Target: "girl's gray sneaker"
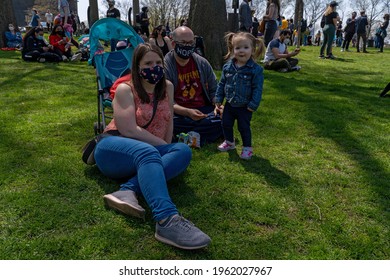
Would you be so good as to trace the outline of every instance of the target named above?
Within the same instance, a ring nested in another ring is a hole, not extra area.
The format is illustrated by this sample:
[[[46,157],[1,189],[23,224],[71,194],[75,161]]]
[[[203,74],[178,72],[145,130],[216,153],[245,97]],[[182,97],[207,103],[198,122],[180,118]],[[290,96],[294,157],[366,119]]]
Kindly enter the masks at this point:
[[[211,241],[210,237],[199,229],[192,223],[186,219],[181,216],[176,214],[170,217],[164,226],[160,225],[157,221],[156,226],[155,238],[163,243],[167,244],[183,249],[190,250],[199,249],[207,246]]]

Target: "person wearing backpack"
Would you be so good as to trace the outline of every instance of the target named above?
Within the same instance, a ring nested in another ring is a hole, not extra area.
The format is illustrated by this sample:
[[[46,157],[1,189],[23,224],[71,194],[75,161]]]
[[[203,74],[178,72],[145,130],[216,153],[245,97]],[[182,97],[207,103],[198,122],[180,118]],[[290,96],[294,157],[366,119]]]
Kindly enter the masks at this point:
[[[324,14],[324,22],[325,24],[323,28],[323,43],[320,50],[320,54],[319,58],[322,58],[335,59],[335,58],[332,53],[332,46],[336,28],[337,23],[340,19],[338,13],[336,12],[336,8],[339,4],[335,1],[332,1],[328,6]],[[324,54],[326,48],[326,58]]]
[[[342,45],[341,52],[345,51],[348,52],[349,52],[349,45],[356,31],[356,18],[357,14],[356,12],[352,12],[352,17],[347,19],[346,23],[346,27],[344,29],[344,40]]]

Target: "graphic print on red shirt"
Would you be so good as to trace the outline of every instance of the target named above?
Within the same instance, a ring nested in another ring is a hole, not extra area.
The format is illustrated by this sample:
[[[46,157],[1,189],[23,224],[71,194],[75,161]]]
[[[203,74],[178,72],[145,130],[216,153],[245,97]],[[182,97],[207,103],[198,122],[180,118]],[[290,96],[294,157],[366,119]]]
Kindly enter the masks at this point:
[[[195,62],[191,57],[189,61],[185,66],[176,65],[178,70],[178,86],[175,92],[175,99],[176,103],[182,106],[189,108],[199,108],[205,106],[206,102],[201,84],[200,75]]]

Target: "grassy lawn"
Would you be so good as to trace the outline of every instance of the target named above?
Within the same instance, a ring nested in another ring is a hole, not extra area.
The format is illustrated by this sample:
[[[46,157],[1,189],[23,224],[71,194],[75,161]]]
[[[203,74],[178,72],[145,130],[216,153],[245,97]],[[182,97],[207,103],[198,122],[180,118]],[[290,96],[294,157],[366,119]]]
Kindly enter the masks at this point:
[[[236,130],[238,150],[227,153],[217,152],[215,144],[193,151],[193,159],[189,168],[183,175],[169,182],[171,195],[180,212],[211,236],[213,241],[209,247],[201,251],[188,252],[165,245],[154,239],[154,223],[148,208],[146,222],[126,217],[104,207],[102,195],[117,190],[119,182],[103,177],[95,166],[86,166],[81,160],[81,147],[93,134],[93,124],[96,119],[96,82],[93,68],[83,63],[40,64],[22,62],[19,52],[0,52],[0,118],[2,122],[0,132],[0,259],[266,259],[390,259],[390,98],[378,98],[379,93],[390,80],[389,63],[390,49],[381,54],[372,49],[366,54],[333,52],[340,58],[334,61],[318,59],[319,47],[303,47],[300,56],[301,71],[290,73],[265,72],[264,95],[259,111],[254,114],[252,125],[255,156],[251,161],[241,161],[239,157],[241,138]]]

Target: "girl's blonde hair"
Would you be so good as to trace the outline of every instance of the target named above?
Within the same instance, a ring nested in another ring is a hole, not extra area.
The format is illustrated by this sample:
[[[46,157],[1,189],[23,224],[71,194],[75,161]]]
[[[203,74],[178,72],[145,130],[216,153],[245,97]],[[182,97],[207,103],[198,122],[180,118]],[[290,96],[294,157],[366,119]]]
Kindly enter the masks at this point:
[[[225,39],[227,46],[228,51],[224,58],[226,60],[230,59],[233,55],[234,52],[233,39],[239,38],[248,39],[252,42],[253,53],[252,56],[253,59],[256,59],[264,54],[265,50],[265,46],[263,40],[255,37],[250,33],[246,32],[237,32],[239,33],[230,32],[225,35]]]
[[[336,6],[332,7],[333,6],[328,5],[324,13],[325,16],[327,16],[333,12],[334,10],[335,12]]]

